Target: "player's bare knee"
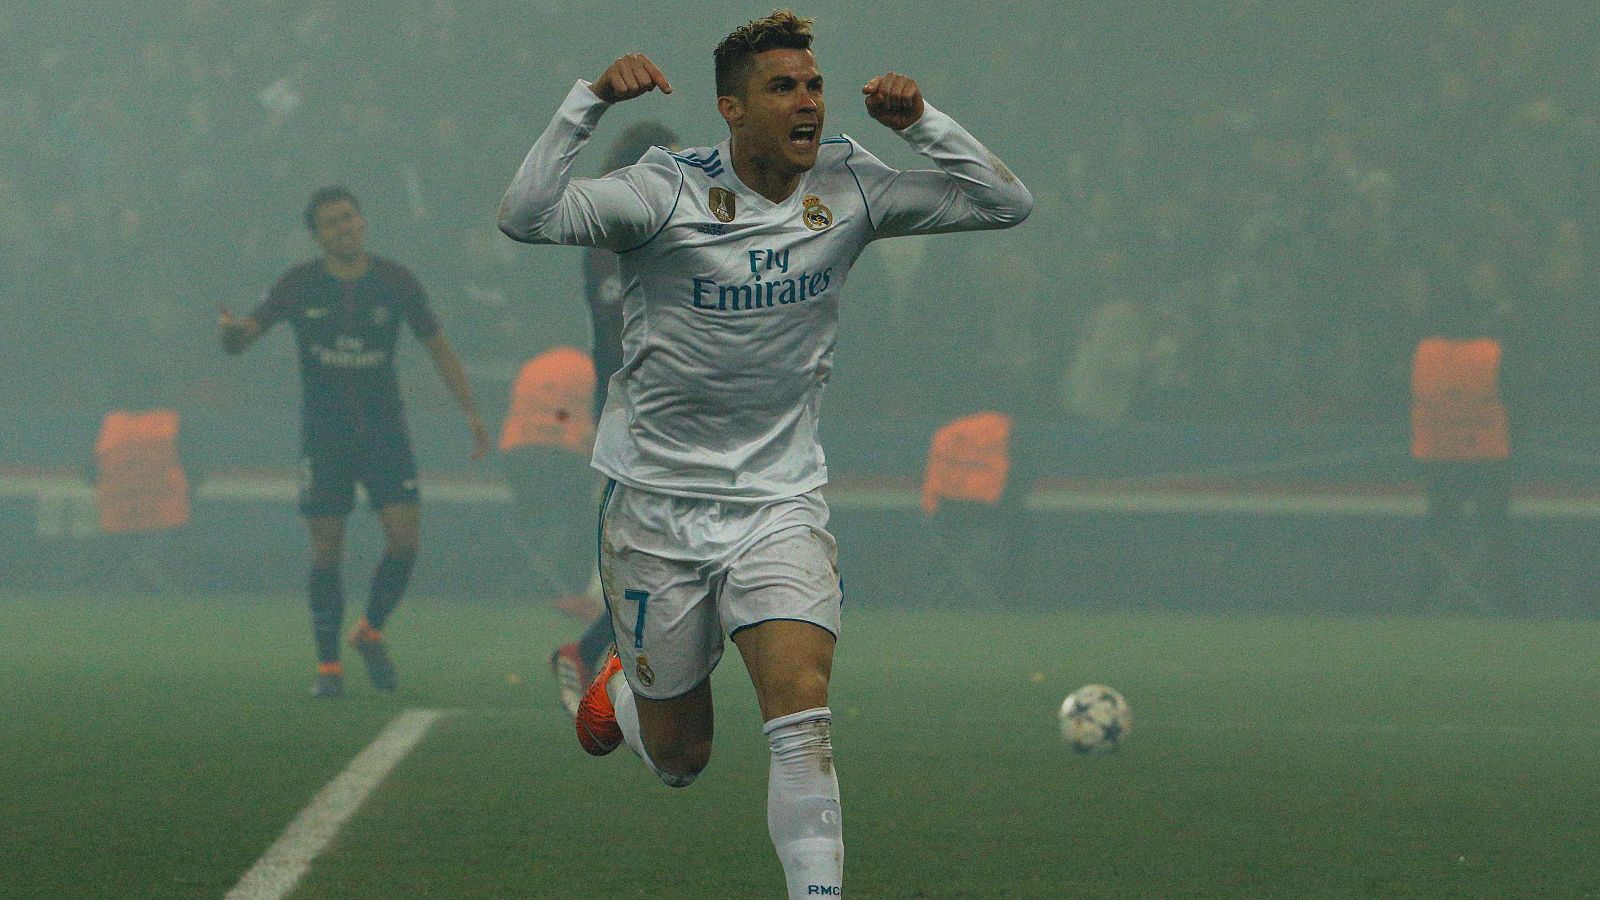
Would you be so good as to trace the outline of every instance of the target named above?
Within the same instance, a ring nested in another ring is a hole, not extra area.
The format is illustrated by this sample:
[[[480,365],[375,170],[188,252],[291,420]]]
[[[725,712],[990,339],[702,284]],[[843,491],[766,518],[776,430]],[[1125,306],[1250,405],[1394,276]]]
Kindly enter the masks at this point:
[[[663,768],[656,772],[661,781],[670,788],[684,788],[690,786],[697,778],[699,773],[679,774]]]
[[[385,528],[385,546],[384,553],[392,558],[411,559],[416,557],[420,548],[420,529],[409,527],[402,526]]]
[[[671,787],[686,787],[694,782],[709,764],[712,747],[710,741],[695,741],[656,749],[651,747],[651,758],[662,781]]]

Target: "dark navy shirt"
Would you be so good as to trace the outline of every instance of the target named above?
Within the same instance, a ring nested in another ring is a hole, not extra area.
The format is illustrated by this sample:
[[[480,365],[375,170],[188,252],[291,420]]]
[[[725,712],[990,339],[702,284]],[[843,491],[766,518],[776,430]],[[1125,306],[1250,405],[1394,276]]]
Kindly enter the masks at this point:
[[[429,306],[421,285],[408,269],[391,260],[373,255],[368,272],[353,282],[342,281],[328,272],[320,259],[294,267],[274,284],[259,307],[251,315],[264,330],[286,319],[293,330],[298,352],[303,395],[303,426],[306,443],[364,435],[403,434],[402,407],[394,363],[399,324],[404,319],[418,340],[427,341],[439,332],[439,325]]]

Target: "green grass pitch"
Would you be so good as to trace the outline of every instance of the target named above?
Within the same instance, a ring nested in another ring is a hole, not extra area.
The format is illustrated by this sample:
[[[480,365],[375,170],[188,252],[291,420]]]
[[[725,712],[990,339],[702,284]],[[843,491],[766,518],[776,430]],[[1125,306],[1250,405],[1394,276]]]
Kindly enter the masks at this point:
[[[853,898],[1488,897],[1600,895],[1600,665],[1600,624],[1588,621],[1194,616],[1169,613],[976,613],[893,608],[848,606],[833,695],[847,837],[847,886]],[[555,704],[544,656],[576,626],[541,608],[420,598],[404,607],[389,631],[404,683],[399,697],[374,696],[353,659],[348,697],[336,704],[309,701],[308,628],[302,602],[292,597],[100,598],[0,595],[0,897],[221,897],[323,786],[404,707],[452,709],[394,770],[311,866],[295,897],[777,897],[783,882],[765,832],[766,753],[750,691],[732,649],[716,679],[719,736],[712,766],[692,788],[675,792],[652,781],[626,750],[599,761],[582,756]],[[1067,691],[1092,680],[1117,686],[1132,703],[1136,726],[1122,752],[1105,758],[1076,757],[1059,742],[1053,711]]]

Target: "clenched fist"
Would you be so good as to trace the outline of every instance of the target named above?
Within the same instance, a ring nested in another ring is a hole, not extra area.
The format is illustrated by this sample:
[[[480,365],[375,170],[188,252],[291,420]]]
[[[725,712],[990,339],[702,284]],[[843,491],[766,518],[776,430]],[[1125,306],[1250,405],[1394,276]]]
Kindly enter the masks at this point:
[[[879,122],[895,130],[901,130],[917,122],[924,114],[924,100],[915,79],[892,72],[874,78],[862,88],[868,113]]]
[[[634,98],[658,88],[665,94],[670,94],[673,90],[663,73],[648,57],[641,53],[631,53],[618,58],[604,73],[591,84],[591,90],[599,99],[608,103],[614,103]]]

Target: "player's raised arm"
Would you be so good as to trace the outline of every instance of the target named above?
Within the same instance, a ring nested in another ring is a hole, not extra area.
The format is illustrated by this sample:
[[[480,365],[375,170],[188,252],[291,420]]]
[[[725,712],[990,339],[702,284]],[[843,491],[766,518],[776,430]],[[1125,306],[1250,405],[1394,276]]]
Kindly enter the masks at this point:
[[[594,83],[579,81],[568,94],[553,120],[533,145],[505,194],[498,214],[498,226],[509,238],[528,243],[574,244],[620,250],[630,249],[648,238],[663,221],[667,210],[656,209],[651,200],[662,192],[651,189],[651,182],[676,173],[625,170],[600,179],[572,179],[572,162],[592,134],[605,110],[612,104],[635,98],[656,89],[669,94],[673,89],[663,73],[644,54],[630,54],[615,60]]]
[[[897,133],[919,153],[937,164],[937,170],[895,171],[866,153],[860,166],[851,165],[860,177],[877,237],[1013,227],[1026,219],[1033,207],[1033,195],[998,158],[954,120],[926,102],[914,78],[890,72],[872,79],[862,89],[868,114]]]

